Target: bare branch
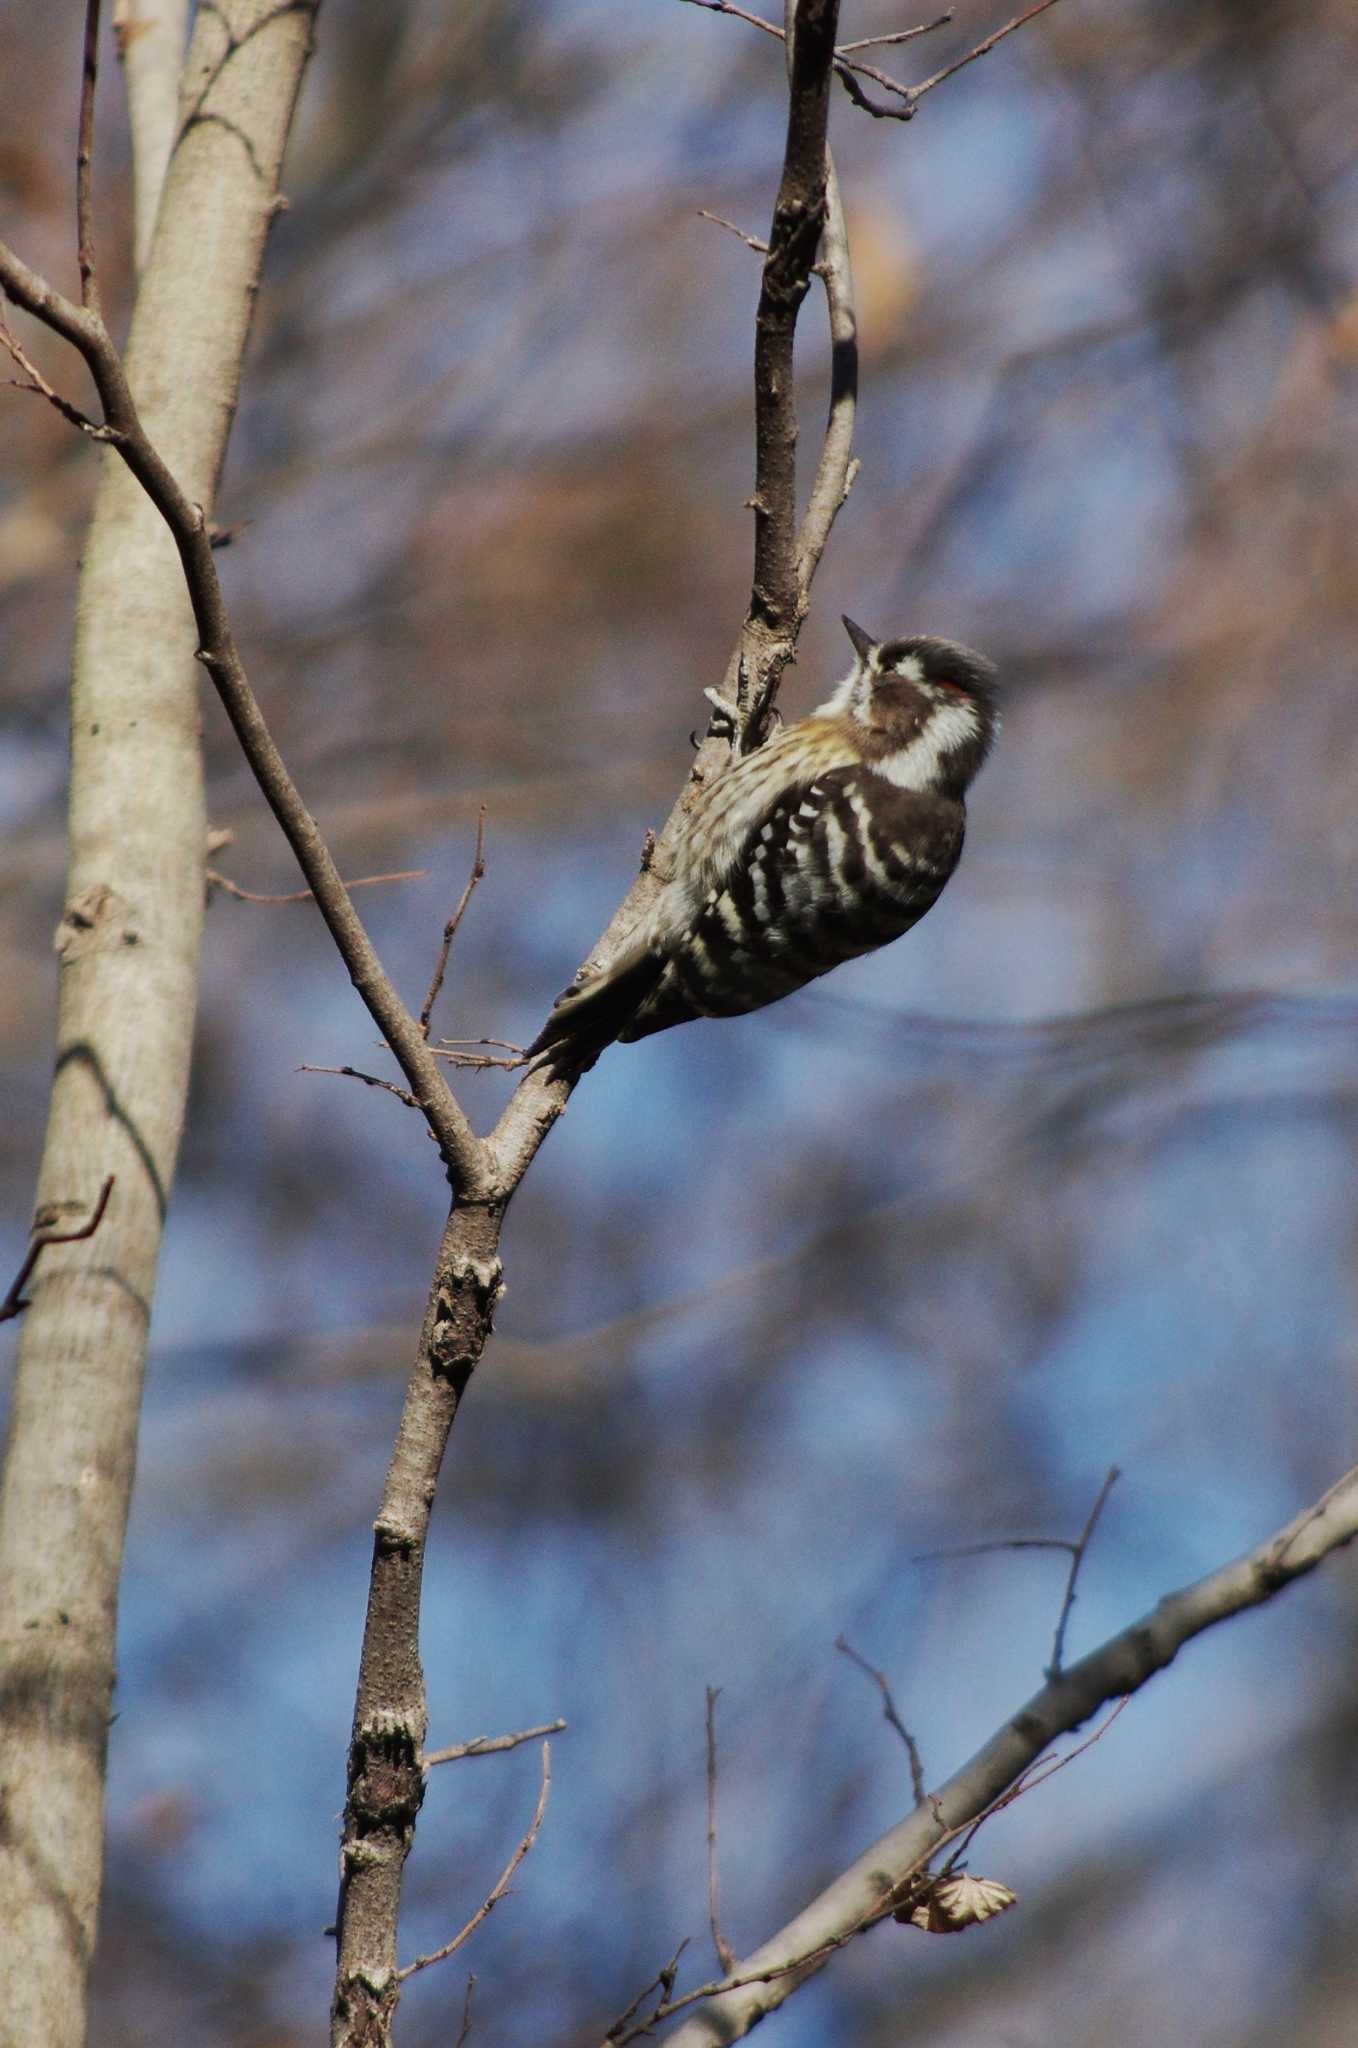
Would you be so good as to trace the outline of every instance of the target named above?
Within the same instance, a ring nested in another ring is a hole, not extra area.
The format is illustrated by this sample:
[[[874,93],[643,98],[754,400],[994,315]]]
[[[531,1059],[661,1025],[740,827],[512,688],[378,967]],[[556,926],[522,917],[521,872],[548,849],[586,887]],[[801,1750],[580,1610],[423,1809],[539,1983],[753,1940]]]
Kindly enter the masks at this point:
[[[659,2004],[663,2005],[671,1996],[680,1960],[690,1941],[686,1936],[679,1944],[667,1964],[636,1995],[626,2008],[610,2025],[604,2037],[604,2048],[635,2038],[635,2033],[651,2031],[653,2015],[637,2029],[629,2032],[628,2027],[644,2001],[652,1991],[659,1990],[661,1995]]]
[[[1042,1687],[928,1800],[886,1833],[791,1921],[741,1965],[742,1981],[703,1990],[714,2001],[672,2035],[669,2048],[727,2048],[778,2005],[835,1950],[899,1904],[900,1891],[948,1839],[956,1838],[1022,1781],[1031,1786],[1046,1774],[1032,1769],[1053,1742],[1091,1718],[1105,1703],[1133,1694],[1168,1665],[1192,1638],[1270,1599],[1358,1536],[1358,1470],[1355,1466],[1294,1519],[1251,1551],[1173,1594]]]
[[[439,1750],[425,1753],[421,1760],[425,1770],[446,1762],[508,1751],[530,1740],[541,1738],[565,1730],[568,1724],[564,1719],[558,1718],[540,1726],[492,1738],[483,1736]]]
[[[902,107],[884,105],[871,99],[858,83],[850,66],[837,66],[837,74],[849,97],[860,109],[876,119],[907,121],[914,117],[915,108],[908,98],[908,90],[879,74],[879,80],[907,101]]]
[[[907,120],[913,117],[913,105],[905,110],[879,107],[868,99],[856,83],[855,74],[867,77],[902,98],[910,99],[915,89],[901,84],[874,67],[850,57],[849,53],[880,44],[902,43],[929,33],[951,22],[954,15],[949,11],[929,23],[887,35],[865,38],[836,46],[834,70],[857,103],[867,111],[880,118]],[[726,0],[684,0],[688,4],[740,20],[778,39],[785,39],[785,28]]]
[[[0,343],[15,362],[26,374],[28,381],[6,380],[8,387],[43,397],[71,424],[94,441],[114,443],[118,438],[111,429],[99,425],[54,389],[29,357],[4,319],[0,315]]]
[[[1071,1562],[1064,1595],[1054,1635],[1051,1661],[1044,1675],[1049,1679],[1057,1679],[1062,1669],[1066,1628],[1075,1602],[1077,1581],[1087,1549],[1105,1505],[1120,1475],[1119,1467],[1115,1464],[1110,1467],[1088,1516],[1080,1536],[1072,1547]]]
[[[757,253],[767,256],[769,247],[768,243],[748,234],[734,223],[717,214],[706,209],[699,209],[698,213],[700,217],[730,232],[748,248]]]
[[[13,1319],[31,1305],[23,1295],[23,1289],[31,1277],[42,1251],[50,1246],[77,1242],[91,1238],[101,1225],[117,1176],[110,1174],[104,1181],[94,1207],[87,1221],[79,1227],[64,1232],[45,1227],[33,1237],[24,1260],[15,1278],[0,1305],[0,1322]]]
[[[367,1085],[391,1093],[407,1106],[418,1111],[422,1107],[413,1095],[386,1079],[369,1074],[350,1065],[331,1066],[303,1063],[296,1071],[353,1078]]]
[[[812,582],[835,520],[851,490],[859,465],[851,454],[856,420],[858,375],[857,326],[849,248],[843,205],[833,156],[826,147],[826,214],[817,269],[825,290],[831,346],[831,383],[829,409],[820,457],[797,540],[797,569],[800,608],[808,608]]]
[[[906,1748],[910,1769],[913,1794],[917,1805],[922,1805],[926,1797],[926,1789],[920,1752],[913,1736],[900,1717],[884,1672],[874,1666],[840,1634],[835,1641],[835,1648],[857,1665],[877,1685],[882,1696],[884,1718],[897,1732]]]
[[[100,0],[86,0],[81,92],[76,165],[76,196],[78,257],[83,307],[97,316],[101,311],[95,260],[91,172],[95,91],[97,82]]]
[[[397,1982],[403,1982],[416,1972],[448,1958],[468,1939],[506,1892],[515,1871],[532,1848],[544,1816],[550,1785],[550,1745],[544,1741],[542,1749],[542,1776],[536,1807],[528,1828],[498,1879],[477,1910],[453,1938],[436,1950],[420,1956],[396,1972]]]
[[[837,47],[837,53],[841,57],[863,49],[904,43],[928,34],[954,21],[954,10],[950,9],[931,21],[908,29],[858,39],[840,43]]]
[[[912,99],[916,102],[926,93],[966,66],[989,53],[998,43],[1055,4],[1057,0],[1038,0],[1036,4],[1012,18],[999,29],[961,57],[910,89]]]
[[[251,891],[244,888],[217,870],[209,867],[205,872],[207,882],[237,900],[263,905],[279,905],[314,901],[314,892],[309,889],[278,894]],[[373,875],[345,880],[343,885],[349,892],[357,888],[422,878],[427,874],[428,870],[412,870]]]
[[[781,40],[784,32],[782,27],[742,8],[728,0],[685,0],[685,4],[695,5],[705,10],[739,19]]]
[[[469,1974],[465,1991],[463,2011],[461,2024],[454,2048],[463,2048],[469,2036],[471,2028],[472,2002],[473,1991],[476,1979],[474,1974]]]
[[[735,1953],[724,1937],[720,1924],[720,1899],[716,1815],[717,1763],[715,1731],[715,1705],[721,1689],[706,1687],[706,1777],[707,1799],[707,1880],[709,1924],[714,1948],[723,1971],[729,1975],[735,1966]]]
[[[774,209],[755,322],[755,419],[754,559],[751,599],[740,651],[748,673],[748,701],[739,704],[743,720],[741,744],[746,748],[759,743],[782,671],[793,654],[802,614],[796,523],[796,418],[793,350],[798,312],[809,286],[827,214],[827,135],[829,84],[838,14],[837,0],[798,0],[790,70],[788,127],[783,169]]]
[[[1075,1599],[1078,1576],[1092,1535],[1113,1487],[1120,1475],[1120,1468],[1111,1466],[1078,1539],[1044,1538],[998,1538],[915,1554],[911,1561],[919,1563],[992,1554],[1000,1551],[1057,1550],[1068,1554],[1071,1562],[1054,1638],[1052,1659],[1044,1674],[1049,1678],[1057,1677],[1061,1670],[1065,1633]]]
[[[441,947],[436,966],[418,1021],[422,1037],[428,1041],[431,1014],[443,983],[452,943],[475,888],[485,874],[484,845],[486,807],[483,803],[479,809],[473,865],[457,906],[444,928]]]
[[[96,311],[71,304],[0,243],[0,288],[32,315],[73,343],[86,361],[98,390],[107,426],[117,434],[119,452],[167,524],[178,550],[201,642],[197,656],[210,675],[258,784],[291,846],[358,993],[396,1055],[463,1196],[481,1200],[491,1192],[489,1152],[473,1132],[413,1018],[387,976],[314,819],[310,815],[268,729],[238,652],[218,578],[208,526],[201,506],[191,503],[143,429],[117,350]]]

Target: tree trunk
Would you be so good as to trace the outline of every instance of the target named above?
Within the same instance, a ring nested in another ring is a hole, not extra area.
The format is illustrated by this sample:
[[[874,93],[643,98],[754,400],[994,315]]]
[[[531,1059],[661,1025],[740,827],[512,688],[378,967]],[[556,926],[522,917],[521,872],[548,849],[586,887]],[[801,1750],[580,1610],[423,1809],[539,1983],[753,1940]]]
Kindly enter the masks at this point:
[[[81,578],[73,679],[69,876],[57,947],[60,970],[55,1083],[39,1184],[39,1210],[68,1225],[86,1216],[106,1175],[118,1177],[105,1219],[90,1240],[44,1251],[29,1289],[0,1496],[0,2016],[0,2042],[19,2048],[74,2048],[85,2039],[86,1982],[95,1938],[102,1858],[104,1765],[112,1691],[117,1592],[156,1262],[181,1130],[193,1028],[203,899],[204,819],[194,638],[179,558],[162,520],[114,451],[105,451]],[[190,496],[209,506],[222,460],[283,149],[310,43],[311,11],[259,0],[199,10],[181,93],[181,120],[126,354],[129,378],[147,427]]]

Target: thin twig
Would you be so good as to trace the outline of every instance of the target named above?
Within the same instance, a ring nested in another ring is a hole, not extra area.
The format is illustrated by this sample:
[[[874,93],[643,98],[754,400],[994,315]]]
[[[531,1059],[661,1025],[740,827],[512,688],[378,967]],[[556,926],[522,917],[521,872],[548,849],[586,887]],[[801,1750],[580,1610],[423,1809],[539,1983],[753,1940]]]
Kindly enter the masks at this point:
[[[439,1750],[425,1753],[420,1760],[426,1770],[442,1763],[511,1750],[524,1742],[564,1731],[568,1725],[564,1719],[559,1718],[540,1726],[491,1738],[482,1736]]]
[[[918,84],[910,86],[849,54],[871,47],[905,43],[947,25],[954,18],[951,10],[926,24],[893,33],[857,39],[836,46],[834,70],[851,99],[874,118],[907,121],[913,118],[919,100],[928,92],[967,65],[989,53],[998,43],[1054,4],[1057,0],[1037,0],[1037,4],[1016,16],[957,59]],[[736,18],[775,37],[783,37],[783,28],[726,0],[684,0],[688,4]],[[901,99],[901,107],[883,105],[871,99],[857,81],[862,76]]]
[[[1109,1469],[1079,1538],[1072,1548],[1070,1570],[1054,1637],[1051,1661],[1044,1674],[1050,1679],[1058,1678],[1062,1669],[1066,1628],[1075,1602],[1077,1580],[1090,1540],[1111,1492],[1120,1475],[1120,1469],[1115,1463]]]
[[[747,233],[736,224],[725,218],[704,208],[699,208],[698,216],[726,230],[735,236],[748,248],[763,255],[767,255],[769,247],[767,242]]]
[[[679,1944],[669,1961],[636,1995],[626,2008],[610,2025],[603,2038],[605,2048],[626,2039],[634,2038],[625,2031],[643,2002],[654,1990],[661,1990],[661,2003],[672,1993],[680,1960],[690,1941],[686,1936]],[[649,2031],[648,2021],[639,2031]]]
[[[465,1991],[462,2021],[454,2048],[463,2048],[469,2036],[471,2029],[472,1997],[476,1979],[474,1974],[469,1974]]]
[[[1083,1741],[1062,1755],[1041,1757],[969,1824],[951,1830],[945,1840],[958,1840],[958,1847],[948,1859],[946,1869],[951,1870],[967,1853],[980,1828],[1018,1799],[1037,1788],[1071,1764],[1102,1739],[1129,1703],[1131,1695],[1127,1694],[1116,1700],[1108,1714]]]
[[[671,1996],[673,1977],[669,1975],[669,1989],[665,1988],[666,1973],[662,1973],[634,2002],[625,2018],[633,2015],[651,1988],[662,1987],[662,1997],[644,2018],[623,2032],[614,2031],[622,2022],[617,2021],[604,2037],[604,2048],[624,2048],[634,2040],[652,2032],[657,2023],[705,1999],[759,1984],[766,1984],[804,1972],[809,1974],[866,1929],[865,1922],[789,1960],[744,1974],[731,1974],[712,1980],[676,1997]],[[874,1920],[885,1917],[886,1907],[874,1915]]]
[[[692,4],[705,10],[739,19],[781,41],[784,34],[782,27],[742,8],[729,0],[686,0],[686,4]]]
[[[87,0],[86,8],[76,168],[77,237],[82,307],[97,317],[101,311],[95,259],[92,190],[92,157],[94,106],[98,67],[98,38],[101,0]]]
[[[915,108],[910,101],[900,107],[884,105],[871,99],[858,83],[851,66],[836,66],[836,73],[850,98],[860,109],[874,118],[905,122],[914,118]],[[906,99],[907,89],[886,80],[888,85]]]
[[[207,882],[237,900],[263,905],[282,905],[316,900],[313,891],[309,889],[279,894],[248,891],[214,868],[208,867],[205,872]],[[350,891],[362,887],[422,878],[429,872],[424,869],[380,874],[344,880],[343,886]]]
[[[473,1071],[486,1070],[516,1071],[528,1064],[528,1055],[521,1049],[512,1049],[511,1056],[505,1058],[457,1050],[449,1046],[437,1044],[430,1048],[435,1057],[442,1059],[461,1069]],[[488,1043],[503,1043],[500,1041],[484,1041]]]
[[[357,1079],[366,1085],[391,1093],[411,1109],[420,1110],[422,1106],[414,1096],[385,1078],[374,1076],[349,1065],[329,1066],[304,1063],[296,1070],[300,1072],[332,1075]]]
[[[721,1690],[708,1685],[706,1691],[707,1880],[709,1924],[714,1948],[723,1971],[729,1975],[736,1962],[735,1952],[723,1936],[720,1924],[720,1898],[716,1814],[717,1764],[715,1729],[715,1706]]]
[[[396,1980],[401,1983],[417,1972],[449,1957],[466,1941],[504,1895],[515,1871],[532,1848],[544,1816],[550,1785],[550,1745],[544,1741],[542,1749],[542,1777],[536,1807],[528,1828],[496,1883],[471,1918],[452,1939],[436,1950],[420,1956],[396,1972]]]
[[[116,1175],[109,1175],[104,1182],[89,1218],[79,1227],[65,1231],[44,1229],[32,1238],[25,1258],[0,1307],[0,1322],[12,1319],[21,1314],[31,1304],[23,1295],[23,1288],[31,1277],[42,1251],[49,1246],[78,1242],[92,1237],[100,1226],[116,1181]]]
[[[903,30],[856,39],[838,44],[836,53],[842,57],[865,48],[902,44],[933,32],[954,21],[954,10],[949,9],[932,21]]]
[[[445,925],[437,964],[418,1021],[422,1036],[428,1041],[430,1018],[444,979],[452,943],[475,887],[485,874],[484,845],[486,807],[483,803],[479,809],[473,865],[459,901],[451,917]]]
[[[116,442],[118,437],[111,428],[99,425],[72,403],[57,393],[28,356],[17,338],[0,314],[0,343],[27,376],[28,382],[12,379],[4,380],[9,388],[43,397],[71,424],[92,439],[103,442]]]
[[[1046,1538],[995,1538],[964,1544],[943,1547],[923,1552],[911,1554],[909,1561],[913,1564],[948,1561],[1009,1551],[1040,1550],[1044,1551],[1057,1550],[1069,1555],[1074,1551],[1075,1545],[1072,1539]]]
[[[1077,1539],[1047,1538],[1000,1538],[913,1554],[911,1563],[925,1563],[985,1555],[1003,1551],[1056,1550],[1065,1553],[1072,1560],[1055,1633],[1051,1662],[1043,1674],[1053,1680],[1061,1673],[1065,1633],[1076,1595],[1076,1582],[1092,1535],[1110,1493],[1120,1474],[1120,1468],[1112,1465],[1107,1473],[1081,1534]]]
[[[835,1640],[835,1648],[847,1657],[869,1676],[878,1687],[882,1696],[884,1718],[895,1729],[905,1746],[909,1762],[913,1795],[917,1806],[925,1803],[926,1789],[921,1756],[915,1739],[899,1715],[887,1680],[883,1671],[874,1666],[840,1634]]]
[[[989,53],[998,43],[1055,4],[1057,0],[1038,0],[1036,4],[1014,17],[968,52],[919,84],[910,89],[913,100],[917,101],[926,93],[967,65]]]

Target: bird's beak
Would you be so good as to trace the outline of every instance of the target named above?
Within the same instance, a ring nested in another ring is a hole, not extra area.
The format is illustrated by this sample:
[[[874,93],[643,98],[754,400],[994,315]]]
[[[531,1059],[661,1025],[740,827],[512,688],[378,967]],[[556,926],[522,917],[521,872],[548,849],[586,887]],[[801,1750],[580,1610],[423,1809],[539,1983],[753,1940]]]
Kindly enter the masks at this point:
[[[873,636],[846,615],[842,615],[842,622],[860,659],[865,661],[876,644]]]

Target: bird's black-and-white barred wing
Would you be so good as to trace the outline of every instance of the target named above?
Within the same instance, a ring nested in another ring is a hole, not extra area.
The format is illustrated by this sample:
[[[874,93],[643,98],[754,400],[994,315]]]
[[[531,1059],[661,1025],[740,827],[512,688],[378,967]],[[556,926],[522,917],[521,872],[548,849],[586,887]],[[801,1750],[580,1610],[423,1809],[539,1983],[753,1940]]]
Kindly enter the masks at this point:
[[[965,811],[957,800],[905,789],[861,766],[837,766],[796,787],[784,787],[770,810],[753,826],[735,858],[724,863],[724,878],[685,925],[665,933],[663,973],[619,1036],[629,1042],[693,1017],[740,1015],[778,1000],[826,972],[903,934],[931,908],[957,863],[964,835]]]

